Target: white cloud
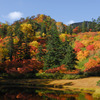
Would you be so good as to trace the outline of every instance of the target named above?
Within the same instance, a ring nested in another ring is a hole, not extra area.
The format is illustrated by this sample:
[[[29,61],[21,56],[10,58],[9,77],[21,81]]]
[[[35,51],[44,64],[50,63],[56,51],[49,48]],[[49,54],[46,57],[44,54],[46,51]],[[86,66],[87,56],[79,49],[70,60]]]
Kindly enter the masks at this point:
[[[20,19],[23,15],[23,13],[16,11],[14,12],[12,12],[8,14],[8,18],[12,20]]]
[[[71,20],[65,24],[69,25],[75,23],[75,21],[74,20]]]

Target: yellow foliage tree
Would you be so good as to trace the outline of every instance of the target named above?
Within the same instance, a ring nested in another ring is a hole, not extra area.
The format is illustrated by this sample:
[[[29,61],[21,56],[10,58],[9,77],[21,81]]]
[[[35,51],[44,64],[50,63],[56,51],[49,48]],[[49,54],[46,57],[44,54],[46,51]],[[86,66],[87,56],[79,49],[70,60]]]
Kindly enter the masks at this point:
[[[29,45],[34,46],[37,48],[39,45],[40,44],[36,41],[33,41],[29,43]]]
[[[62,22],[57,22],[56,24],[58,32],[63,32],[64,27]]]
[[[59,37],[62,41],[65,40],[66,36],[67,38],[66,34],[63,33],[59,35]]]
[[[34,30],[32,29],[32,25],[31,24],[23,23],[22,25],[21,23],[20,30],[26,35],[24,36],[28,38],[32,41],[34,37]]]

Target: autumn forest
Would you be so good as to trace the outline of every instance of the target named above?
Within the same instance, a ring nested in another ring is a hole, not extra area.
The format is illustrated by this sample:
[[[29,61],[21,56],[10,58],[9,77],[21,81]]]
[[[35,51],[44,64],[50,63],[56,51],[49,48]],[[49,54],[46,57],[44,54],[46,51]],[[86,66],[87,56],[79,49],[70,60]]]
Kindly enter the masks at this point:
[[[19,78],[23,79],[27,78],[44,79],[74,79],[86,77],[91,76],[96,76],[100,75],[100,17],[97,18],[99,19],[92,19],[92,21],[83,21],[82,23],[78,24],[74,24],[66,25],[61,22],[57,22],[49,16],[41,14],[36,15],[38,16],[33,16],[25,18],[21,18],[21,19],[16,21],[11,24],[5,23],[0,23],[0,78],[8,78],[12,79],[15,78],[15,79]]]

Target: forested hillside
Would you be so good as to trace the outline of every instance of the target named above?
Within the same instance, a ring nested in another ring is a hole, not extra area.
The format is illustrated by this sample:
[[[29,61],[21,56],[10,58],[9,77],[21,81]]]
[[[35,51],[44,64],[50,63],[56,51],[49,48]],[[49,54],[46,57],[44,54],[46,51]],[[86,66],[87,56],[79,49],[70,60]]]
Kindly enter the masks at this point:
[[[99,28],[100,22],[99,18],[96,20],[90,21],[87,25],[85,20],[81,25],[77,26],[73,25],[66,25],[61,22],[57,22],[49,16],[43,15],[44,14],[39,15],[25,18],[21,18],[21,19],[16,21],[12,24],[10,25],[6,23],[1,23],[0,28],[0,73],[1,77],[10,78],[40,78],[41,75],[45,75],[41,78],[47,77],[48,75],[52,75],[49,77],[56,78],[57,75],[60,78],[64,77],[64,75],[69,74],[75,74],[80,75],[80,73],[86,75],[84,74],[94,75],[98,75],[100,71],[100,53],[99,55],[100,49],[99,43],[100,41],[100,26]]]

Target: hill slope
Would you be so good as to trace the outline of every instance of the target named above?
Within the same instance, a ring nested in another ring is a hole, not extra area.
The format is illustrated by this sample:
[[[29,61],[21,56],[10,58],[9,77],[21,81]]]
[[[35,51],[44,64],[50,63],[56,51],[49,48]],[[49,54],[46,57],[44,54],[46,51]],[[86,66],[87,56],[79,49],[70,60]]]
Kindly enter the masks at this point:
[[[83,70],[85,71],[83,72],[88,72],[92,73],[91,72],[96,74],[97,72],[99,75],[100,69],[100,32],[87,32],[83,33],[79,33],[75,38],[76,39],[74,43],[73,42],[73,46],[77,55],[77,59],[80,61],[76,62],[79,64],[75,67],[80,69]]]

